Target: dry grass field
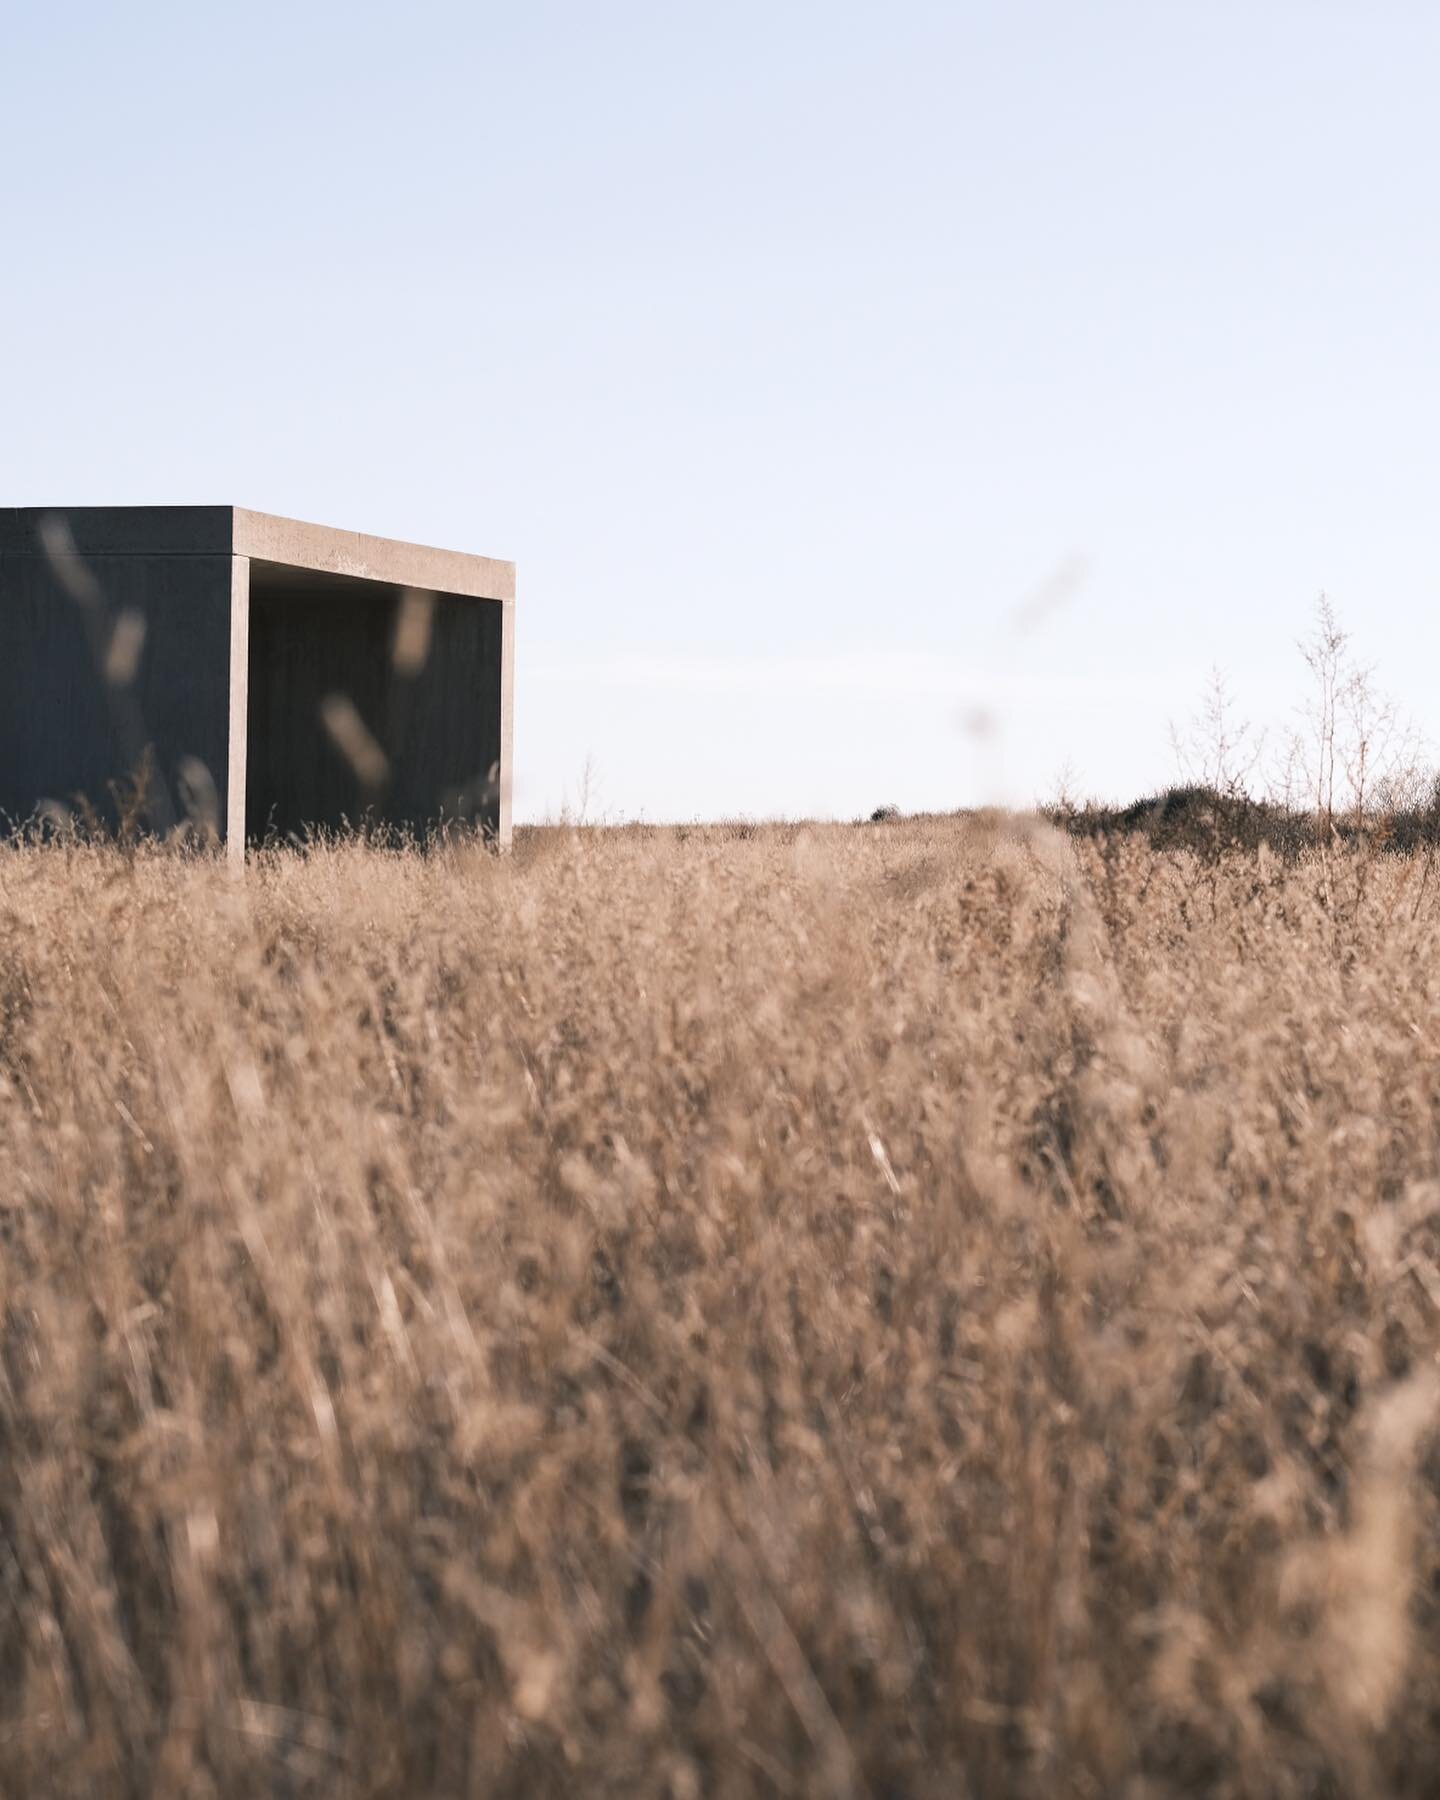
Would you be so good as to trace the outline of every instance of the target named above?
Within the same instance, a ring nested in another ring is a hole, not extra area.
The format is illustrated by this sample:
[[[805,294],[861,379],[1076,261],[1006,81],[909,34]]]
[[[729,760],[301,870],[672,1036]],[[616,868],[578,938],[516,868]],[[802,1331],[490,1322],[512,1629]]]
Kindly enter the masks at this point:
[[[1075,844],[1036,822],[974,819],[851,828],[528,833],[506,860],[458,849],[425,857],[352,845],[266,855],[238,885],[205,859],[87,846],[0,849],[0,1792],[9,1795],[389,1795],[1354,1796],[1433,1793],[1440,1746],[1440,893],[1424,855],[1157,854],[1137,839]]]

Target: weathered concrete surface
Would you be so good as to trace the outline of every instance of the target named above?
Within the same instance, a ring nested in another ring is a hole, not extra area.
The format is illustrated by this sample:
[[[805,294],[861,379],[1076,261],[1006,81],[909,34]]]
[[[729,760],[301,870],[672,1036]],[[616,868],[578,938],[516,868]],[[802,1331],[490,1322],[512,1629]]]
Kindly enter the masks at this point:
[[[236,508],[233,512],[232,552],[258,560],[305,570],[346,575],[410,588],[490,600],[513,601],[515,594],[515,564],[465,553],[412,544],[319,526]]]
[[[112,784],[129,776],[148,749],[156,774],[146,809],[149,823],[162,828],[185,811],[209,808],[234,857],[248,838],[371,819],[422,830],[443,819],[469,818],[509,843],[515,567],[507,562],[344,532],[229,507],[176,508],[0,509],[0,808],[12,821],[27,818],[45,801],[86,802],[113,819]]]

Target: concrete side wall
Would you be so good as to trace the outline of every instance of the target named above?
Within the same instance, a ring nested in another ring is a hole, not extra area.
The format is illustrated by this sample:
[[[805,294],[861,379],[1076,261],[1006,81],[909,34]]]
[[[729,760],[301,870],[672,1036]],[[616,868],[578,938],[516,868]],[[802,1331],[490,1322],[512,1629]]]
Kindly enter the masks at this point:
[[[81,796],[112,822],[116,814],[108,786],[131,775],[148,745],[153,748],[157,779],[147,821],[161,830],[186,813],[186,789],[198,805],[215,808],[221,829],[228,772],[232,559],[229,555],[94,555],[58,566],[43,556],[0,551],[0,810],[12,821],[28,818],[44,799],[72,805]],[[200,769],[212,788],[207,799]]]
[[[444,818],[469,818],[498,833],[501,821],[498,782],[490,773],[502,762],[502,603],[440,593],[429,595],[423,659],[416,665],[395,654],[400,610],[417,602],[382,584],[250,562],[248,752],[245,832],[252,841],[273,831],[283,835],[311,824],[334,828],[369,818],[422,829]]]

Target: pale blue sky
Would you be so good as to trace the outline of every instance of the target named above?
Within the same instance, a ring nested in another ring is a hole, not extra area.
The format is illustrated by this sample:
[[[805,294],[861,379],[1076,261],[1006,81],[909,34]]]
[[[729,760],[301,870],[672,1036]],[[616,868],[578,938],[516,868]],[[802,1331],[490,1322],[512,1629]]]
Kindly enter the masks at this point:
[[[536,817],[574,798],[588,756],[600,808],[654,818],[940,806],[1041,794],[1068,760],[1085,790],[1128,797],[1171,776],[1167,721],[1192,710],[1210,662],[1225,664],[1248,711],[1281,722],[1301,687],[1294,644],[1322,587],[1423,727],[1440,652],[1440,104],[1440,6],[1391,0],[995,0],[990,3],[468,4],[32,5],[0,0],[4,204],[0,502],[230,502],[518,560],[517,817]],[[1015,611],[1059,572],[1062,602],[1024,632]],[[999,722],[983,742],[960,723],[980,708]]]

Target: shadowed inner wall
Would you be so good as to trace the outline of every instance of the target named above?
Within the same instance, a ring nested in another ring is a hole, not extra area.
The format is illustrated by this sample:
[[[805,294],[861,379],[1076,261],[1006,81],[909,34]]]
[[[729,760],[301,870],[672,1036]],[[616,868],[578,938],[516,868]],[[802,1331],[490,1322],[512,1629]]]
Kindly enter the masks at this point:
[[[412,596],[387,584],[252,561],[250,569],[249,672],[246,835],[251,840],[302,832],[308,826],[338,828],[366,819],[424,830],[444,820],[465,819],[495,831],[500,814],[494,775],[501,755],[501,604],[447,593]]]

